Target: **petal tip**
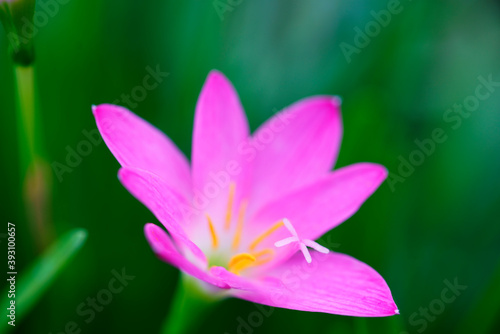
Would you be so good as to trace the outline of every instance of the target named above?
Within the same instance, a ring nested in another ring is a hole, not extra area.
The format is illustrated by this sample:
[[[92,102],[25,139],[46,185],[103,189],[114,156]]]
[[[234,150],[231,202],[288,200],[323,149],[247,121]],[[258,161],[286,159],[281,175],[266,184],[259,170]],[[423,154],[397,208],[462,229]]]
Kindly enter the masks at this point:
[[[385,180],[387,177],[389,173],[388,169],[385,166],[381,165],[380,166],[380,173],[382,177],[382,180]]]
[[[117,176],[119,181],[123,184],[125,179],[128,177],[126,176],[130,176],[132,171],[129,169],[125,167],[121,167],[118,171]]]
[[[150,223],[146,223],[143,228],[144,234],[153,251],[157,254],[161,254],[164,249],[162,245],[162,239],[165,237],[161,234],[165,232],[158,226],[154,224]]]
[[[122,180],[124,176],[124,172],[125,174],[124,168],[120,168],[118,171],[117,176],[120,181],[122,181]]]
[[[220,71],[216,69],[212,69],[209,73],[207,77],[207,82],[210,81],[214,80],[218,81],[220,80],[227,81],[227,79],[224,74]]]
[[[111,104],[100,104],[98,105],[92,105],[92,112],[95,118],[98,123],[102,123],[105,118],[112,113],[119,111],[119,106]]]
[[[373,176],[373,177],[378,178],[379,176],[381,180],[385,180],[386,179],[389,173],[388,169],[383,165],[376,163],[366,162],[364,163],[358,163],[361,167],[369,170]]]
[[[147,223],[145,224],[143,229],[145,234],[147,235],[152,232],[157,228],[158,228],[158,226],[152,223]]]
[[[209,76],[214,75],[222,75],[222,73],[220,70],[216,69],[213,69],[209,72]]]
[[[399,309],[395,309],[395,311],[394,311],[396,315],[399,315],[400,313]]]
[[[334,97],[333,95],[331,102],[332,100],[332,102],[336,107],[340,107],[342,104],[342,98],[340,96],[336,95]]]

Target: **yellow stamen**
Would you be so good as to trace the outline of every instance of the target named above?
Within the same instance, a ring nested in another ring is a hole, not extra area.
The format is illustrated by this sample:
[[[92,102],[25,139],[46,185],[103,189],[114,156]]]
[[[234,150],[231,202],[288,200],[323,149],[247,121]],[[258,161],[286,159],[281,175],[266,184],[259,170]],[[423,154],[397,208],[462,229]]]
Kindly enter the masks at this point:
[[[274,252],[272,249],[268,248],[266,249],[265,249],[256,253],[253,253],[256,259],[256,262],[252,264],[255,266],[256,266],[267,263],[268,262],[272,260],[274,253]],[[267,258],[266,256],[267,254]]]
[[[211,234],[212,240],[212,246],[215,250],[218,246],[218,238],[212,221],[209,215],[207,214],[206,213],[207,222],[208,220],[209,229]]]
[[[238,254],[233,256],[230,260],[228,264],[228,268],[229,266],[230,268],[234,266],[240,262],[246,260],[255,261],[256,259],[254,255],[247,253],[240,253]]]
[[[252,251],[256,248],[259,243],[260,243],[266,238],[270,235],[276,230],[282,226],[284,226],[284,223],[281,221],[279,221],[270,228],[255,239],[250,245],[249,249]]]
[[[245,213],[248,203],[247,201],[243,201],[240,206],[239,212],[238,215],[238,221],[235,235],[233,240],[232,249],[236,251],[239,246],[243,229],[243,226]]]
[[[241,253],[232,257],[229,262],[228,267],[230,271],[238,275],[240,271],[245,269],[252,265],[256,260],[256,259],[252,254],[246,253]]]
[[[227,230],[229,229],[231,220],[233,203],[235,190],[235,184],[232,182],[229,187],[229,193],[228,204],[226,213],[225,228]]]

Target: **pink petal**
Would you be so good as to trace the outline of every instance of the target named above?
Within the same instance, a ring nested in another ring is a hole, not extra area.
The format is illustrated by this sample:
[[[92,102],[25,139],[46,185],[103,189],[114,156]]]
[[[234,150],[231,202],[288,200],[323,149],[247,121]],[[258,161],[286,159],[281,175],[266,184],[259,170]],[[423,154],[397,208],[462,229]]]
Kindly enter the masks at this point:
[[[253,136],[252,147],[248,147],[244,150],[247,160],[254,160],[254,169],[253,186],[251,200],[252,207],[257,208],[262,204],[279,197],[314,180],[319,176],[331,170],[336,160],[340,146],[342,134],[342,128],[340,112],[340,101],[337,97],[325,96],[319,96],[302,100],[292,105],[273,117],[260,127]]]
[[[358,163],[335,171],[313,183],[308,185],[266,205],[251,219],[254,231],[264,231],[277,221],[287,217],[293,225],[298,235],[303,239],[310,239],[315,240],[353,215],[365,201],[379,186],[386,179],[387,171],[383,166],[369,163]],[[278,240],[287,234],[282,229],[266,242],[270,244]]]
[[[393,300],[390,290],[383,278],[373,269],[367,265],[347,255],[333,252],[326,254],[311,252],[312,258],[311,264],[306,263],[302,254],[298,253],[288,261],[276,268],[265,277],[259,280],[253,280],[233,274],[223,270],[211,271],[233,288],[233,295],[246,300],[271,306],[305,311],[320,312],[353,316],[371,317],[388,316],[398,314],[397,307]]]
[[[227,284],[209,274],[209,272],[198,267],[186,259],[183,255],[179,253],[172,241],[165,231],[156,225],[148,223],[144,228],[145,236],[154,252],[156,253],[159,258],[176,267],[188,274],[208,283],[210,283],[221,288],[230,288]]]
[[[99,131],[110,150],[123,167],[132,167],[147,170],[162,177],[169,185],[187,198],[191,198],[191,183],[189,165],[185,157],[171,141],[171,140],[155,127],[126,109],[122,107],[108,104],[103,104],[93,108],[93,111]]]
[[[169,187],[163,179],[156,175],[147,171],[125,167],[119,170],[119,178],[122,183],[129,192],[146,206],[166,228],[176,242],[185,248],[189,249],[195,257],[200,265],[206,266],[207,260],[204,254],[187,236],[185,232],[191,218],[194,214],[191,210],[188,202],[181,196]]]
[[[193,183],[196,190],[202,192],[209,183],[217,183],[217,176],[221,173],[232,178],[234,174],[228,169],[228,165],[235,162],[241,167],[237,153],[237,147],[249,137],[249,130],[246,117],[235,89],[223,74],[217,71],[212,71],[209,75],[200,94],[196,107],[193,135],[192,152],[192,173]],[[220,177],[223,188],[227,191],[227,181],[224,177]]]

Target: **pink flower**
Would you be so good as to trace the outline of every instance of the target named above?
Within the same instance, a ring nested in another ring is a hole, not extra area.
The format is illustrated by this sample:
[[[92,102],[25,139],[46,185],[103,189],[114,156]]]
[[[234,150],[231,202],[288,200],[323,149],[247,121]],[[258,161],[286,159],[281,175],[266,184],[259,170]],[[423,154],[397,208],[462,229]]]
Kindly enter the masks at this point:
[[[366,199],[374,192],[387,176],[386,168],[372,163],[359,163],[331,172],[339,150],[342,134],[339,99],[331,96],[318,96],[301,100],[271,118],[252,135],[237,94],[229,81],[219,72],[213,71],[208,76],[197,103],[194,126],[191,168],[186,158],[162,132],[124,108],[112,105],[101,105],[93,108],[97,125],[107,145],[122,166],[119,172],[119,180],[133,195],[152,211],[168,232],[154,224],[145,224],[145,235],[153,250],[160,258],[199,280],[201,285],[212,287],[210,291],[276,307],[357,316],[389,316],[399,313],[384,279],[371,267],[347,255],[331,252],[313,241],[352,216]],[[316,249],[309,252],[306,246]]]

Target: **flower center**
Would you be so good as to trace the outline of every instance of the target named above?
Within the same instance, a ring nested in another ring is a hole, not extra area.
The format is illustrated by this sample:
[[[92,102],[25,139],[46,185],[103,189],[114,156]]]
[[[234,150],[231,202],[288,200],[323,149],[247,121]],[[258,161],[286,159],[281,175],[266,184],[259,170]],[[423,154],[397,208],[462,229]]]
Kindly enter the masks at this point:
[[[226,267],[230,271],[237,274],[251,267],[255,267],[266,263],[272,260],[274,256],[274,252],[272,248],[267,248],[257,251],[260,244],[278,229],[284,226],[289,231],[292,236],[275,242],[274,245],[277,248],[292,244],[298,245],[298,248],[303,254],[307,263],[311,263],[312,258],[308,250],[308,246],[321,253],[329,253],[328,249],[316,243],[315,241],[301,238],[289,220],[285,218],[275,223],[268,229],[259,235],[249,244],[247,252],[243,252],[237,253],[240,247],[244,224],[245,214],[248,204],[247,200],[243,200],[239,207],[237,217],[237,223],[231,244],[230,252],[235,253],[228,261]],[[234,201],[235,189],[235,184],[231,183],[229,189],[229,193],[224,225],[224,233],[227,234],[231,233],[231,225]],[[210,216],[206,214],[207,221],[212,243],[212,248],[215,252],[219,247],[219,238],[214,224]],[[222,260],[218,258],[214,261],[209,261],[214,265],[224,264],[227,260]]]
[[[240,247],[244,224],[246,209],[249,201],[243,200],[239,206],[237,213],[236,226],[231,244],[231,249],[235,254],[228,260],[226,268],[233,273],[237,274],[246,269],[264,264],[272,260],[274,252],[270,247],[262,250],[257,250],[258,246],[275,231],[284,225],[283,221],[280,221],[271,226],[270,228],[259,235],[250,243],[247,252],[237,252]],[[224,233],[230,233],[232,218],[235,192],[236,188],[235,184],[231,183],[229,187],[229,193],[227,207],[224,224]],[[220,245],[220,239],[212,219],[208,214],[205,214],[211,239],[212,250],[217,250]]]

